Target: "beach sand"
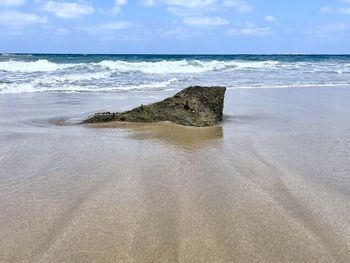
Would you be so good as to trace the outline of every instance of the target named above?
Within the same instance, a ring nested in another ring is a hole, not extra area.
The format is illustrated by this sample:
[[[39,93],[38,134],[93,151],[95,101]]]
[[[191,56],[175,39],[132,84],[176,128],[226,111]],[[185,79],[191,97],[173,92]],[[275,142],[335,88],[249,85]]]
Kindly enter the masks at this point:
[[[110,123],[106,125],[88,126],[76,125],[80,120],[97,111],[119,111],[174,95],[175,91],[143,92],[111,94],[0,94],[0,262],[250,262],[350,262],[350,88],[295,88],[291,89],[240,89],[227,91],[225,106],[225,120],[221,126],[209,128],[189,128],[168,124],[122,124]]]

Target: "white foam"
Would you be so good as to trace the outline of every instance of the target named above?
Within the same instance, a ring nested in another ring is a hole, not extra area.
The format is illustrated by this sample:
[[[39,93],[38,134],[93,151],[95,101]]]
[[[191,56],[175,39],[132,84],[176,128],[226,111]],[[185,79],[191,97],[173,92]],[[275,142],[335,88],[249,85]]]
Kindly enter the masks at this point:
[[[87,85],[83,86],[78,85],[74,85],[70,83],[64,83],[57,85],[49,85],[46,79],[44,82],[45,86],[40,80],[36,79],[29,82],[21,83],[13,83],[9,84],[5,83],[0,84],[0,93],[30,93],[53,92],[73,92],[98,92],[121,91],[125,91],[142,90],[146,89],[148,90],[165,88],[170,85],[180,81],[176,78],[171,78],[173,79],[162,81],[152,81],[144,82],[138,85],[132,85],[101,87],[91,86]]]
[[[140,72],[146,74],[153,74],[157,75],[168,74],[194,74],[203,73],[211,71],[224,70],[254,70],[258,71],[265,70],[301,70],[304,72],[332,72],[340,74],[350,72],[350,63],[343,63],[345,64],[322,62],[318,63],[300,62],[295,62],[263,61],[239,61],[235,60],[231,61],[211,60],[179,60],[173,61],[169,60],[157,61],[138,61],[104,60],[100,62],[82,63],[57,63],[51,62],[45,59],[41,59],[34,61],[20,61],[12,60],[0,62],[0,71],[19,73],[44,72],[53,72],[58,70],[86,68],[88,70],[106,70],[123,73],[132,72]]]
[[[24,83],[4,83],[0,84],[0,93],[30,93],[37,92],[37,90],[33,84],[34,83],[28,82]]]
[[[69,73],[61,75],[55,75],[45,76],[45,78],[37,79],[40,83],[53,84],[59,82],[76,82],[81,81],[96,80],[105,79],[109,78],[112,74],[112,72],[102,71],[97,72],[85,73],[81,73],[69,74]]]
[[[274,68],[280,63],[276,61],[255,61],[250,62],[244,61],[220,61],[214,60],[210,61],[188,60],[171,61],[145,62],[135,62],[117,61],[105,60],[98,63],[93,63],[93,65],[102,67],[106,68],[110,70],[115,70],[121,72],[133,72],[138,71],[147,74],[179,74],[202,73],[217,70],[230,69],[261,69]]]
[[[24,61],[16,61],[12,60],[8,61],[4,61],[0,62],[0,71],[11,72],[20,72],[24,73],[37,72],[47,72],[65,69],[75,67],[78,65],[76,64],[66,64],[54,63],[44,59],[38,59],[40,60],[26,62]]]
[[[317,88],[338,87],[350,87],[350,82],[348,83],[319,83],[301,84],[303,83],[297,84],[299,83],[293,84],[273,84],[257,85],[253,85],[247,86],[249,85],[235,86],[231,86],[226,88],[230,90],[243,89],[278,89],[299,88]]]
[[[108,69],[117,71],[122,72],[134,72],[138,71],[147,74],[165,74],[188,73],[200,73],[208,70],[199,65],[193,65],[189,64],[187,60],[175,61],[170,61],[148,62],[136,62],[114,61],[110,61],[106,60],[95,64],[97,66],[103,67]]]
[[[319,62],[287,62],[270,60],[266,61],[256,61],[232,60],[228,61],[216,60],[184,60],[139,61],[105,60],[100,62],[78,63],[56,63],[43,59],[28,62],[12,59],[5,61],[0,61],[0,93],[56,92],[97,92],[143,90],[173,88],[179,88],[180,85],[173,85],[181,79],[181,86],[191,85],[217,85],[232,86],[232,88],[283,88],[294,87],[348,85],[350,69],[350,63],[333,61]]]
[[[134,85],[122,86],[115,88],[118,90],[141,90],[146,89],[150,90],[151,89],[156,89],[163,88],[175,83],[179,82],[180,81],[176,78],[174,78],[172,79],[163,81],[155,82],[146,82],[139,85]]]

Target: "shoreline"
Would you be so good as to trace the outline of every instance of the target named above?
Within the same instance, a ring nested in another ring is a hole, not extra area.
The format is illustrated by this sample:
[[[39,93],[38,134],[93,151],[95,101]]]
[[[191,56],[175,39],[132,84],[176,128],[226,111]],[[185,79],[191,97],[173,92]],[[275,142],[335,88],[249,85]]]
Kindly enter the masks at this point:
[[[125,94],[32,94],[0,95],[0,179],[1,198],[0,209],[0,262],[84,262],[88,261],[109,262],[325,262],[348,262],[350,258],[350,201],[350,163],[349,109],[350,89],[338,88],[294,88],[290,89],[236,89],[227,91],[224,110],[225,120],[220,126],[199,129],[168,124],[137,124],[96,128],[77,125],[62,126],[50,124],[49,120],[65,119],[74,124],[95,111],[122,111],[138,105],[153,102],[172,95],[174,91],[160,91]]]

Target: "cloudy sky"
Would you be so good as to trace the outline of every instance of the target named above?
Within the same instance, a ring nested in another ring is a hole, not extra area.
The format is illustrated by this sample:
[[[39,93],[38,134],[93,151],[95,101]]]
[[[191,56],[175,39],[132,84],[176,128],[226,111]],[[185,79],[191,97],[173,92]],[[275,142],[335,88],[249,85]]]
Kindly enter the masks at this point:
[[[55,0],[0,0],[0,52],[5,53],[20,52],[61,53],[218,53],[350,53],[350,0],[97,0],[69,0],[65,1]]]

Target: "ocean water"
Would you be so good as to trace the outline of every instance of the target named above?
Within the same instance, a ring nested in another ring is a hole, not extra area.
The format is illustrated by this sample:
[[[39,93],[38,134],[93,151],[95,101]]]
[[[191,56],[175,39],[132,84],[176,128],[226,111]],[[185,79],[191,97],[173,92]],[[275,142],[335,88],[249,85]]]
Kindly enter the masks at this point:
[[[216,85],[225,86],[232,89],[243,88],[284,88],[297,87],[350,86],[350,55],[97,55],[31,54],[0,54],[0,93],[77,92],[129,92],[153,90],[175,90],[191,85]]]

